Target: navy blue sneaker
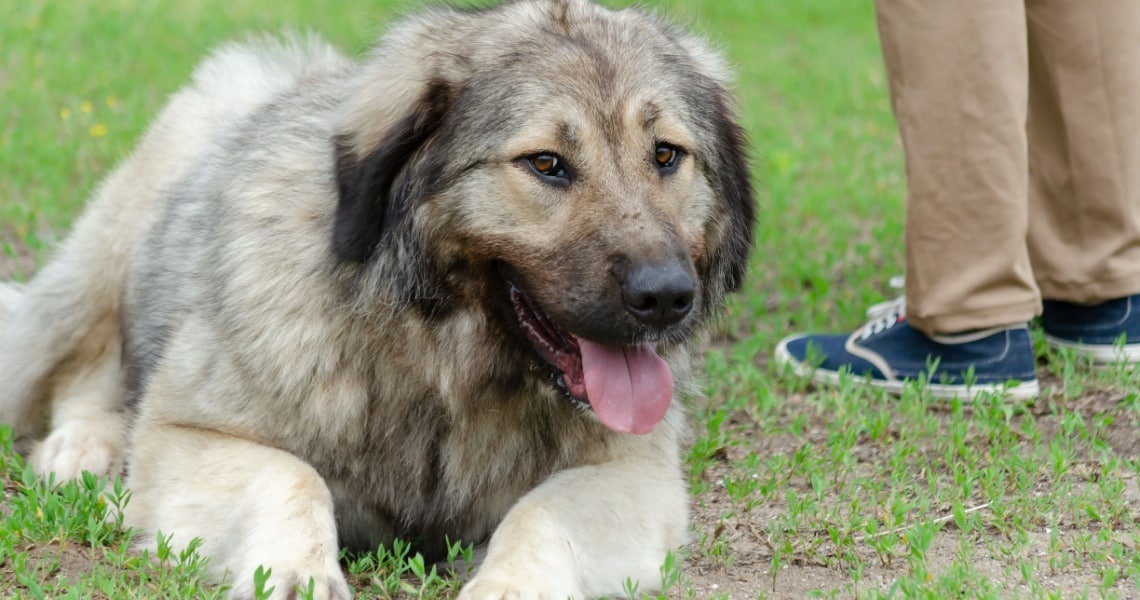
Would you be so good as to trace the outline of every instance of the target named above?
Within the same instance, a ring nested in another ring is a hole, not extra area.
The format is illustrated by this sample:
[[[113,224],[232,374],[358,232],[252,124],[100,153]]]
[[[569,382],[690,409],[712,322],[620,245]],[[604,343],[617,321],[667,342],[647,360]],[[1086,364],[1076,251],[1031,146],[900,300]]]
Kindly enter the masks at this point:
[[[1077,354],[1089,357],[1096,364],[1111,364],[1121,361],[1129,363],[1140,363],[1140,294],[1092,305],[1084,305],[1058,301],[1044,300],[1041,321],[1047,343],[1055,347],[1074,350]]]
[[[790,365],[798,375],[810,376],[816,383],[837,384],[841,373],[845,371],[871,385],[895,394],[901,393],[907,381],[921,379],[931,395],[940,398],[974,399],[979,393],[1000,393],[1014,400],[1032,399],[1039,393],[1032,342],[1026,326],[1002,327],[948,336],[929,337],[909,325],[904,315],[893,306],[885,306],[876,317],[851,335],[802,334],[785,338],[776,347],[775,359],[778,363]]]

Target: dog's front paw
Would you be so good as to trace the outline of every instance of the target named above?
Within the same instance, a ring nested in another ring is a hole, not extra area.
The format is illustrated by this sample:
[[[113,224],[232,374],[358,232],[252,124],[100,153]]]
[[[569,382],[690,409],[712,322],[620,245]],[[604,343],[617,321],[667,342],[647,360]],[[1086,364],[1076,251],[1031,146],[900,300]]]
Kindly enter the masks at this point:
[[[551,581],[550,578],[541,578],[517,575],[506,577],[477,575],[462,588],[457,600],[566,600],[570,599],[583,600],[575,590]]]
[[[117,475],[122,467],[122,429],[119,423],[94,420],[73,419],[54,429],[32,452],[31,462],[37,474],[45,477],[54,472],[56,481],[64,481],[78,478],[84,470],[99,476]]]

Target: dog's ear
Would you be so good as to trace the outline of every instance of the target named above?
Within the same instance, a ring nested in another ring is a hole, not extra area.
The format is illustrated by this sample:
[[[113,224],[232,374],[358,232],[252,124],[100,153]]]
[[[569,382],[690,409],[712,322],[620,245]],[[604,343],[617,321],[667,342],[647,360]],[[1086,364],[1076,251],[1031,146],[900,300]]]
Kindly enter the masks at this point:
[[[715,191],[724,204],[727,214],[727,227],[722,241],[713,258],[713,262],[722,275],[725,292],[735,292],[741,288],[748,263],[748,258],[752,245],[756,210],[747,155],[747,139],[744,131],[735,118],[730,98],[724,90],[715,94],[715,109],[713,124],[719,142],[715,147],[715,162],[717,166],[712,182]]]
[[[734,102],[729,90],[731,83],[730,70],[723,57],[704,42],[667,24],[661,24],[668,38],[684,50],[688,60],[672,65],[688,72],[685,93],[691,112],[714,141],[701,149],[708,158],[707,180],[721,202],[725,217],[714,225],[719,230],[713,234],[717,244],[708,260],[706,275],[714,289],[720,292],[735,292],[741,288],[748,265],[749,254],[752,247],[756,208],[750,177],[747,136],[737,120]]]
[[[371,258],[384,239],[408,217],[415,200],[401,175],[437,131],[451,104],[450,86],[445,81],[430,81],[419,98],[413,101],[402,117],[396,119],[379,138],[374,148],[363,154],[356,146],[360,141],[347,134],[335,138],[335,174],[339,197],[333,229],[333,248],[337,256],[346,261],[364,262]]]

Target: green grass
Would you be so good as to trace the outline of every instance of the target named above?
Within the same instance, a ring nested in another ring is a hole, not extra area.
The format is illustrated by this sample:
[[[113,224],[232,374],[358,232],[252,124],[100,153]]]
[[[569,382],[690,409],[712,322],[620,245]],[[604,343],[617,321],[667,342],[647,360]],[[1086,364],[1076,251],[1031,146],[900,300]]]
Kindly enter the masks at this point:
[[[1124,598],[1140,596],[1140,435],[1140,375],[1123,368],[1096,370],[1071,355],[1050,351],[1037,339],[1044,393],[1036,402],[1015,405],[995,397],[970,405],[932,400],[913,388],[900,399],[863,391],[851,380],[833,389],[817,389],[769,364],[770,351],[780,337],[797,330],[848,330],[860,324],[865,307],[890,295],[887,279],[902,272],[903,168],[878,48],[871,3],[842,0],[673,0],[660,3],[663,11],[692,24],[725,49],[737,67],[743,121],[751,134],[760,219],[749,282],[723,325],[724,338],[707,357],[708,399],[695,405],[696,424],[687,464],[694,501],[693,542],[661,570],[671,598],[857,597],[862,598]],[[152,116],[208,47],[252,29],[312,28],[354,53],[369,43],[379,23],[415,3],[374,1],[355,7],[284,0],[208,0],[196,3],[0,1],[0,239],[20,278],[46,259],[100,177],[125,155]],[[0,444],[6,498],[0,513],[0,594],[21,597],[212,597],[222,592],[203,581],[200,557],[160,546],[159,556],[141,556],[128,550],[129,533],[118,527],[112,510],[123,492],[115,484],[91,479],[56,487],[34,481],[8,447]],[[457,582],[395,547],[347,560],[351,580],[362,597],[451,598]],[[631,598],[650,582],[629,582]]]

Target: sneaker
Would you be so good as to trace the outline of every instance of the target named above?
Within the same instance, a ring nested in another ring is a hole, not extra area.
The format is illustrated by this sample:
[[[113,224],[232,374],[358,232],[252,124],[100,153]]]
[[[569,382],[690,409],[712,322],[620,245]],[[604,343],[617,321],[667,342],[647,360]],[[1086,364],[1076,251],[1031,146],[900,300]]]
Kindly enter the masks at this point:
[[[790,365],[797,374],[811,377],[816,383],[837,384],[842,372],[864,377],[867,384],[899,395],[908,381],[920,380],[933,397],[971,399],[982,393],[1001,393],[1014,400],[1032,399],[1039,394],[1032,343],[1027,326],[1002,327],[949,336],[930,337],[910,326],[901,311],[885,310],[883,314],[849,336],[839,335],[803,334],[786,338],[778,344],[775,353],[776,363]]]
[[[1092,305],[1085,305],[1045,299],[1041,323],[1046,341],[1053,347],[1072,350],[1091,359],[1094,364],[1111,364],[1121,361],[1132,363],[1140,362],[1140,294]]]

